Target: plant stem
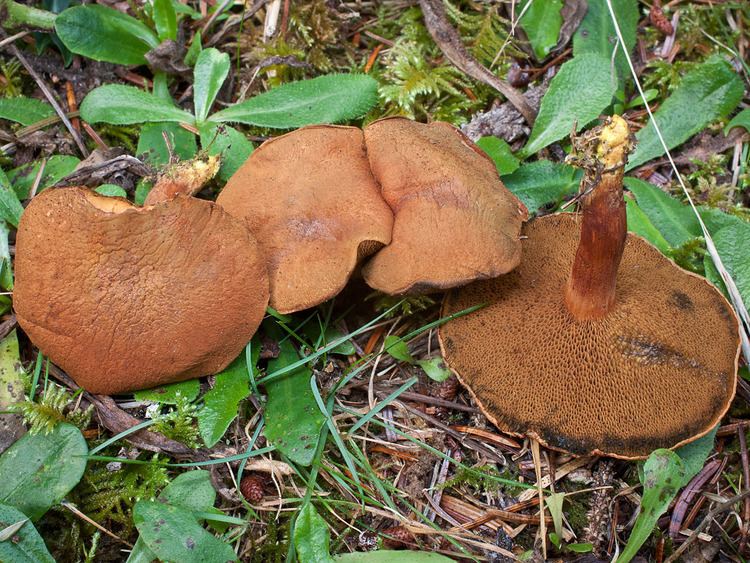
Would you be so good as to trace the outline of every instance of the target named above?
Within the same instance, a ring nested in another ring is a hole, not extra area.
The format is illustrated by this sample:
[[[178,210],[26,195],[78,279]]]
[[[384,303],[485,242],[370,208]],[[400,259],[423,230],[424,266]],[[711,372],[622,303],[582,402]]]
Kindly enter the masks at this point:
[[[604,317],[614,305],[617,272],[624,248],[627,231],[626,209],[623,197],[623,176],[628,154],[632,147],[630,132],[627,123],[619,116],[615,115],[602,126],[592,131],[592,140],[596,145],[594,166],[588,166],[582,185],[585,189],[582,199],[583,216],[579,243],[571,272],[564,290],[565,304],[570,313],[579,321],[592,320]]]
[[[51,31],[54,29],[54,24],[56,17],[54,13],[17,3],[13,0],[0,0],[0,27],[8,29],[19,27],[23,27],[40,30]]]

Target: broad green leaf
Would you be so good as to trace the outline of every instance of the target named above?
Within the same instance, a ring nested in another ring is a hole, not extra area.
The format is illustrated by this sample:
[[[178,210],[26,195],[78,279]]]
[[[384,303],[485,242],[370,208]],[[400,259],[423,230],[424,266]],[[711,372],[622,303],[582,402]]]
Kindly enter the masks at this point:
[[[112,184],[103,184],[94,189],[95,192],[101,195],[112,197],[116,197],[127,198],[127,193],[125,189],[120,186]]]
[[[0,188],[12,188],[10,180],[4,170],[0,169]]]
[[[333,561],[329,553],[330,533],[326,522],[317,512],[312,503],[308,502],[301,507],[296,519],[294,529],[294,543],[298,559],[302,563],[312,562],[329,563]]]
[[[181,122],[192,124],[195,117],[171,103],[135,87],[120,85],[105,85],[92,90],[84,99],[79,110],[84,120],[92,123],[103,122],[111,124],[120,125],[158,121]]]
[[[158,498],[160,502],[186,509],[192,512],[207,512],[213,509],[216,493],[211,482],[210,473],[205,470],[194,470],[180,474],[163,489]],[[126,563],[150,563],[158,557],[148,548],[143,540],[139,536]]]
[[[745,108],[736,115],[727,125],[724,130],[725,136],[735,127],[741,127],[750,132],[750,108]]]
[[[194,401],[197,397],[200,391],[200,383],[198,379],[191,379],[185,381],[169,384],[154,388],[136,391],[133,395],[137,401],[147,401],[165,404],[176,404],[181,396],[190,402]]]
[[[195,119],[199,124],[205,121],[218,93],[228,74],[230,65],[229,55],[221,52],[214,48],[209,48],[201,51],[197,59],[194,69],[194,95]]]
[[[545,496],[545,502],[552,518],[555,531],[555,533],[560,539],[562,536],[563,510],[563,505],[566,495],[562,492],[555,492]]]
[[[576,553],[588,553],[593,551],[593,544],[587,542],[585,543],[575,543],[569,544],[565,547],[570,551]]]
[[[626,196],[627,224],[627,230],[644,238],[658,249],[662,254],[667,254],[672,248],[658,229],[653,224],[648,217],[638,205],[634,198]]]
[[[265,435],[269,442],[275,446],[294,463],[307,466],[312,462],[320,431],[325,421],[318,407],[310,386],[311,370],[304,365],[266,384],[267,400],[265,411],[266,423]],[[270,374],[300,360],[296,350],[289,340],[280,342],[280,353],[278,358],[269,361],[267,373]]]
[[[13,413],[2,414],[3,411],[11,410],[19,403],[25,400],[25,385],[27,377],[20,360],[19,347],[16,331],[13,330],[0,341],[0,454],[20,438],[25,431],[22,415]]]
[[[435,381],[440,382],[444,381],[450,377],[452,373],[441,356],[437,356],[426,360],[419,360],[415,363],[422,368],[429,377]]]
[[[691,208],[683,204],[651,184],[635,178],[625,178],[624,185],[635,196],[639,207],[672,247],[678,247],[702,234],[697,220]]]
[[[512,173],[518,168],[520,163],[518,158],[514,155],[508,143],[503,140],[493,136],[487,136],[479,139],[476,144],[493,160],[500,175],[506,175]]]
[[[559,202],[566,196],[577,192],[582,172],[570,166],[545,160],[539,160],[523,165],[510,175],[503,176],[502,180],[508,189],[518,197],[532,214],[544,205],[553,202]]]
[[[525,14],[519,21],[521,27],[526,34],[533,49],[535,55],[538,60],[543,60],[557,44],[560,31],[563,22],[561,11],[563,4],[562,0],[528,0],[516,8],[520,13],[526,8]],[[527,10],[526,5],[531,4]]]
[[[151,165],[162,166],[169,163],[170,155],[164,136],[166,135],[169,140],[173,154],[181,160],[187,160],[193,158],[197,151],[197,145],[195,135],[174,122],[160,122],[158,123],[147,123],[142,126],[136,153]]]
[[[662,104],[654,114],[654,119],[658,124],[667,147],[671,149],[681,144],[713,122],[727,116],[738,104],[742,98],[744,89],[742,81],[729,64],[720,55],[715,55],[686,74],[677,88]],[[664,150],[656,133],[653,122],[650,122],[636,134],[637,146],[630,158],[626,169],[631,169],[664,154]]]
[[[221,162],[218,177],[223,180],[228,180],[250,156],[254,149],[253,144],[238,130],[226,124],[217,124],[208,122],[199,125],[201,147],[210,155],[221,155]]]
[[[68,49],[73,52],[95,60],[125,65],[146,65],[145,55],[148,51],[158,46],[159,42],[155,34],[146,26],[138,20],[115,9],[94,4],[69,8],[58,15],[55,21],[55,29],[57,34]]]
[[[11,189],[0,187],[0,218],[14,227],[17,227],[24,209],[19,200],[15,192]]]
[[[750,241],[750,224],[740,222],[724,228],[713,234],[713,239],[723,265],[734,281],[744,303],[750,306],[750,254],[747,249]],[[724,289],[724,283],[708,253],[704,258],[704,265],[707,278],[718,287]]]
[[[409,351],[406,342],[399,337],[394,335],[388,335],[384,342],[384,348],[387,353],[394,358],[399,361],[410,363],[414,363],[415,360]]]
[[[138,501],[134,507],[133,520],[146,546],[161,560],[185,563],[203,563],[207,561],[226,562],[238,560],[231,547],[217,538],[202,527],[192,512],[187,509],[154,501]]]
[[[13,532],[11,538],[0,540],[0,561],[8,563],[55,563],[54,559],[50,554],[42,538],[34,526],[23,513],[11,506],[0,504],[0,533],[11,526],[18,527]]]
[[[563,64],[551,83],[541,102],[541,106],[529,139],[522,152],[527,156],[531,155],[552,143],[570,135],[575,123],[577,132],[595,119],[610,105],[617,86],[617,80],[612,75],[610,61],[604,56],[594,53],[585,53],[570,60]]]
[[[73,156],[63,155],[53,155],[46,160],[37,191],[38,194],[45,189],[53,185],[69,174],[73,172],[81,160]],[[37,160],[14,169],[8,172],[8,177],[12,183],[13,189],[19,199],[27,199],[38,174],[43,161]]]
[[[177,40],[177,19],[176,14],[172,0],[153,0],[153,19],[159,39],[162,41],[167,40]]]
[[[722,229],[732,226],[746,224],[748,223],[737,216],[729,214],[718,209],[705,206],[702,206],[697,208],[700,215],[709,232],[713,235]]]
[[[202,42],[201,33],[199,29],[195,34],[186,54],[184,59],[184,63],[189,67],[193,67],[197,61],[198,56],[202,50]]]
[[[573,38],[573,53],[575,57],[588,53],[596,53],[611,61],[613,52],[616,48],[615,63],[620,80],[630,76],[630,72],[627,61],[621,48],[618,44],[618,39],[607,4],[606,0],[588,0],[588,10]],[[632,52],[636,39],[636,30],[639,18],[638,5],[637,0],[612,0],[612,5],[628,51]]]
[[[684,465],[684,475],[681,487],[686,486],[693,477],[698,474],[705,464],[707,458],[713,449],[718,426],[706,435],[686,445],[674,450],[681,459]]]
[[[216,122],[237,122],[265,127],[287,129],[301,127],[305,125],[323,123],[337,123],[362,116],[377,103],[377,81],[368,75],[358,74],[332,74],[282,85],[248,100],[213,114],[209,119]]]
[[[22,97],[17,97],[13,98],[0,98],[0,119],[3,119],[17,122],[25,126],[32,124],[55,115],[55,111],[49,104],[37,99]]]
[[[86,442],[78,428],[66,423],[60,423],[48,434],[27,434],[22,437],[0,456],[0,473],[3,477],[0,481],[0,502],[16,507],[33,520],[38,519],[52,506],[58,503],[81,479],[86,465],[88,450]]]
[[[213,388],[207,392],[203,399],[205,404],[198,412],[198,424],[201,437],[207,447],[213,447],[222,437],[231,423],[237,416],[239,403],[249,395],[250,391],[245,350],[226,368],[215,376],[215,383]],[[260,348],[256,346],[252,351],[259,355]]]
[[[618,563],[627,563],[635,556],[639,549],[651,534],[658,519],[666,510],[682,485],[685,477],[685,469],[684,464],[679,455],[672,451],[664,449],[660,449],[653,452],[646,461],[643,470],[643,492],[641,504],[641,510],[632,530],[627,544],[618,559]]]
[[[10,230],[5,222],[0,221],[0,287],[8,291],[12,291],[14,287],[14,280],[12,268],[12,262],[10,252],[9,238],[10,234]]]
[[[337,563],[453,563],[452,559],[436,553],[404,550],[400,551],[384,550],[378,550],[369,552],[354,552],[336,556],[333,560]]]

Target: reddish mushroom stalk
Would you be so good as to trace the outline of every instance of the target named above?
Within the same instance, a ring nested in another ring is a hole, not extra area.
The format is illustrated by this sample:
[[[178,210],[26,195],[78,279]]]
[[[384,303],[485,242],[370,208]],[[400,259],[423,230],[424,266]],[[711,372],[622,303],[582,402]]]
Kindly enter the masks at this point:
[[[579,243],[570,275],[565,286],[564,295],[566,307],[573,317],[580,321],[600,319],[608,314],[615,302],[615,290],[618,269],[625,245],[627,230],[626,210],[623,195],[623,176],[628,154],[633,146],[627,123],[619,116],[614,116],[601,127],[593,131],[593,141],[597,143],[595,166],[588,167],[583,181],[584,193],[582,199],[582,220]]]

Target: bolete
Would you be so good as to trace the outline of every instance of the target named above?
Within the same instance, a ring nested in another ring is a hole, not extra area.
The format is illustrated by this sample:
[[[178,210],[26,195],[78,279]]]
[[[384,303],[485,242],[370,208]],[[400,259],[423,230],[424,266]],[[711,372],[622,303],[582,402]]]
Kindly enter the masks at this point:
[[[378,186],[370,171],[362,132],[359,128],[336,126],[309,126],[265,142],[228,181],[216,201],[230,214],[244,220],[258,241],[268,260],[271,294],[270,305],[280,312],[290,313],[311,307],[330,299],[342,290],[358,263],[390,241],[393,219],[391,211],[381,197]]]
[[[33,199],[22,216],[17,235],[14,305],[19,323],[38,348],[90,392],[112,394],[164,384],[215,373],[227,366],[241,351],[256,330],[264,314],[269,294],[265,262],[253,237],[244,224],[226,213],[219,205],[184,195],[189,189],[159,182],[149,205],[138,208],[122,198],[104,197],[79,187],[48,189]]]
[[[439,331],[441,349],[448,364],[471,391],[489,419],[505,432],[536,439],[547,446],[577,454],[601,454],[625,459],[644,458],[654,449],[678,447],[709,432],[728,410],[734,394],[740,345],[738,320],[724,296],[706,280],[677,266],[644,239],[626,232],[626,217],[622,191],[623,170],[631,143],[627,123],[617,115],[587,137],[596,161],[583,177],[581,214],[563,213],[539,218],[526,225],[521,266],[506,276],[479,282],[445,296],[444,316],[483,302],[487,307],[447,323]]]
[[[370,286],[389,294],[420,293],[456,287],[477,279],[494,278],[515,268],[521,258],[520,229],[527,216],[526,207],[502,184],[493,161],[457,129],[444,122],[423,124],[402,118],[388,118],[369,124],[364,131],[367,153],[372,171],[382,190],[382,195],[394,213],[392,242],[375,255],[363,268],[363,277]]]

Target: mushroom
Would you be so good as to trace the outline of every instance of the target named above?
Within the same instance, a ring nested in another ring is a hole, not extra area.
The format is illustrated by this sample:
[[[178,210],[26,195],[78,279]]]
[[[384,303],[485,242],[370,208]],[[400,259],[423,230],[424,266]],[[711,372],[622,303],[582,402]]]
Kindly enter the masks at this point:
[[[38,348],[91,393],[115,394],[220,372],[241,352],[256,330],[264,314],[268,299],[268,281],[264,259],[247,227],[213,203],[184,195],[195,186],[167,187],[159,181],[150,205],[138,208],[121,198],[105,197],[80,187],[48,189],[33,199],[22,216],[17,235],[15,307],[18,322]]]
[[[283,314],[312,307],[333,297],[343,289],[359,261],[390,241],[393,218],[370,171],[361,130],[353,127],[331,126],[309,126],[265,142],[228,181],[217,201],[228,213],[245,221],[267,257],[271,292],[270,305]]]
[[[586,138],[596,152],[595,166],[586,172],[582,186],[582,214],[561,213],[536,219],[525,227],[522,265],[507,276],[474,284],[446,295],[442,314],[449,315],[481,302],[489,304],[478,312],[452,320],[438,330],[444,359],[476,398],[486,416],[502,431],[532,438],[552,448],[579,454],[598,454],[627,459],[644,458],[654,449],[678,447],[709,432],[728,410],[734,394],[740,346],[738,319],[722,294],[705,279],[678,267],[644,239],[626,232],[626,217],[622,191],[623,170],[631,144],[627,123],[616,115]]]
[[[428,125],[401,118],[388,118],[369,124],[364,132],[371,169],[381,187],[383,197],[394,212],[392,242],[375,255],[362,269],[363,278],[371,287],[389,294],[419,293],[456,287],[477,279],[497,277],[517,267],[521,256],[520,229],[528,214],[525,207],[502,183],[493,162],[461,132],[447,123],[435,122]]]

